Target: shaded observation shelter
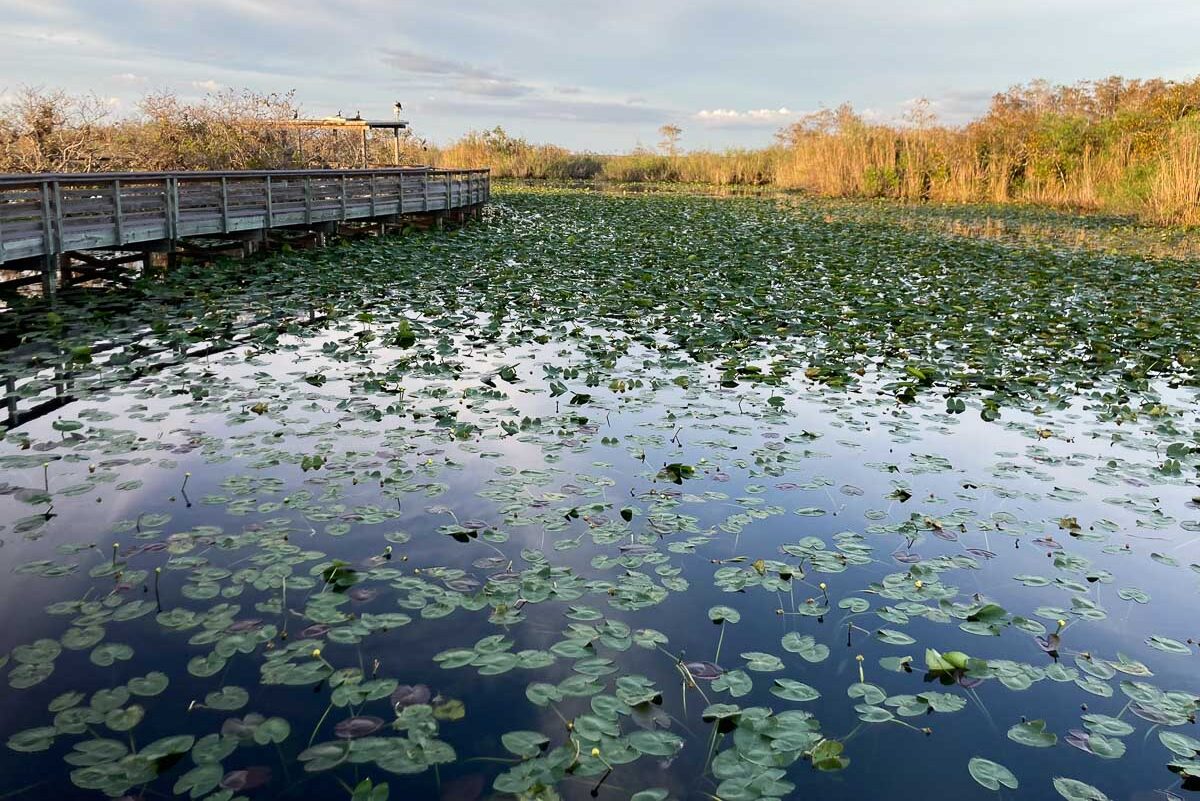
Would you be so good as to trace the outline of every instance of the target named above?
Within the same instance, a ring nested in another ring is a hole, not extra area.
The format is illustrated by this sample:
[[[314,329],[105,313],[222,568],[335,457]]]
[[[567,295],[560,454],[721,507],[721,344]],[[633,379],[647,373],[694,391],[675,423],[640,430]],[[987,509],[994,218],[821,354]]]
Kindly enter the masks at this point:
[[[332,130],[336,133],[344,130],[353,135],[356,131],[360,138],[360,167],[369,168],[368,132],[372,130],[391,130],[393,135],[393,166],[401,166],[401,131],[409,130],[409,121],[399,119],[400,103],[395,106],[398,117],[394,120],[366,120],[358,113],[353,117],[348,118],[341,115],[311,119],[272,120],[265,123],[272,127],[295,130],[297,154],[303,161],[304,147],[304,131],[309,130]]]

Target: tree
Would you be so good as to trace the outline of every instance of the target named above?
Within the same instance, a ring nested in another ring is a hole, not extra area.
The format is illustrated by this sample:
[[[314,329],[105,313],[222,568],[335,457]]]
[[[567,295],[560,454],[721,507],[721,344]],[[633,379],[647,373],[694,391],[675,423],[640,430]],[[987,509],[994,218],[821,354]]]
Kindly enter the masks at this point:
[[[932,101],[925,97],[921,97],[912,101],[903,115],[904,121],[913,128],[919,131],[923,131],[935,127],[937,123],[937,116],[934,110]]]
[[[13,97],[0,105],[0,172],[57,172],[94,169],[104,145],[101,139],[106,132],[105,121],[109,112],[109,105],[96,95],[72,96],[61,90],[46,90],[36,87],[24,87]]]
[[[667,155],[673,158],[678,154],[678,150],[679,140],[683,131],[679,126],[672,124],[665,124],[657,130],[662,139],[659,144],[660,149],[664,151]]]
[[[849,103],[843,103],[835,109],[824,108],[801,116],[797,121],[785,127],[776,133],[776,138],[783,146],[794,147],[806,140],[814,137],[847,134],[860,129],[865,125],[861,116],[857,114]]]

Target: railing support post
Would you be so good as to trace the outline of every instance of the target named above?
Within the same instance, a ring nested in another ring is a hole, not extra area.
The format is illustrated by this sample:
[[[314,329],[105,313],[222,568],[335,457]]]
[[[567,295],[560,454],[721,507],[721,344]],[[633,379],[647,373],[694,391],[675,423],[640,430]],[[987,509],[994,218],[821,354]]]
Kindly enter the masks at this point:
[[[56,257],[57,249],[51,221],[52,189],[49,181],[42,181],[40,187],[40,194],[43,236],[42,285],[44,296],[53,300],[56,292],[56,269],[58,261]]]
[[[173,241],[178,237],[179,218],[179,196],[178,179],[174,177],[167,177],[165,185],[167,220],[166,225],[166,239]]]
[[[121,196],[121,180],[115,179],[112,184],[113,188],[113,194],[114,220],[116,243],[118,246],[124,244],[124,229],[123,208]]]
[[[269,230],[274,227],[273,204],[273,191],[272,176],[268,175],[265,179],[266,209],[266,225]]]

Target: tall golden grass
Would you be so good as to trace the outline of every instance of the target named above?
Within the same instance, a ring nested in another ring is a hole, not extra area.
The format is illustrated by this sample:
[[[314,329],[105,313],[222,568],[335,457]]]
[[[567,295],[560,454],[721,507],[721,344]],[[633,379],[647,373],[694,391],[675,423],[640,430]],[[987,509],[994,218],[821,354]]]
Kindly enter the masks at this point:
[[[987,114],[958,129],[936,125],[926,115],[906,124],[869,124],[847,106],[807,117],[780,132],[778,145],[757,150],[697,151],[668,156],[645,150],[623,155],[578,154],[550,145],[533,145],[507,136],[501,129],[470,135],[433,156],[443,166],[491,166],[495,175],[528,178],[579,178],[621,181],[685,182],[729,186],[769,186],[833,197],[890,198],[905,201],[1025,203],[1134,214],[1160,223],[1200,225],[1200,78],[1189,82],[1113,79],[1056,87],[1039,81],[995,95]]]
[[[766,186],[836,197],[890,198],[903,201],[1028,203],[1129,213],[1155,222],[1200,225],[1200,77],[1189,82],[1112,78],[1066,86],[1035,82],[996,94],[985,114],[961,128],[938,125],[926,107],[919,106],[900,124],[867,122],[848,105],[810,115],[781,130],[773,147],[678,153],[673,135],[663,153],[642,149],[623,155],[579,153],[551,144],[534,144],[497,129],[470,133],[442,149],[409,135],[402,140],[402,162],[457,167],[490,167],[496,176],[529,179],[593,179],[627,182],[679,182],[732,186]],[[165,92],[146,96],[133,117],[114,120],[99,98],[26,88],[0,106],[0,172],[263,168],[354,165],[360,157],[358,139],[333,132],[308,132],[301,147],[297,136],[276,124],[301,114],[293,96],[224,90],[192,103]],[[371,136],[368,146],[373,163],[390,164],[394,142],[390,136]]]

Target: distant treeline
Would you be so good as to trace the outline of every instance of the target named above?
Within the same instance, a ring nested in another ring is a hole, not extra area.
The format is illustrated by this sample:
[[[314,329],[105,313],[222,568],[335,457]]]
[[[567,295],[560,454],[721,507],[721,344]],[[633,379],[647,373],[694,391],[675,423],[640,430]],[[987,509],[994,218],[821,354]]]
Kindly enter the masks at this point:
[[[491,167],[495,176],[543,179],[588,179],[768,186],[838,197],[879,197],[915,201],[1031,203],[1122,212],[1165,223],[1200,224],[1200,78],[1185,82],[1112,78],[1064,87],[1036,81],[995,95],[985,115],[962,127],[940,125],[926,103],[916,105],[903,121],[893,124],[869,122],[847,105],[806,116],[778,132],[776,145],[758,150],[678,151],[679,129],[665,125],[662,151],[642,150],[623,155],[579,153],[510,136],[500,128],[470,134],[440,150],[411,135],[403,139],[403,161],[453,167]],[[305,132],[302,150],[295,135],[272,124],[300,114],[292,95],[221,92],[189,104],[168,93],[144,97],[135,117],[113,119],[99,100],[28,89],[0,108],[0,171],[91,170],[237,169],[354,164],[358,159],[358,137],[326,131]],[[392,160],[392,139],[388,135],[371,137],[371,161],[384,165]]]
[[[674,181],[724,185],[757,185],[802,190],[833,197],[879,197],[913,201],[1031,203],[1130,213],[1165,223],[1200,224],[1200,78],[1187,82],[1114,78],[1068,86],[1034,82],[995,95],[986,114],[963,127],[939,125],[925,102],[917,105],[900,124],[870,123],[847,105],[809,115],[778,132],[776,146],[757,150],[699,151],[674,155],[645,151],[615,156],[580,154],[550,145],[534,145],[507,135],[500,129],[468,135],[439,153],[440,162],[452,166],[490,165],[495,175],[528,178],[597,178],[621,181]]]

